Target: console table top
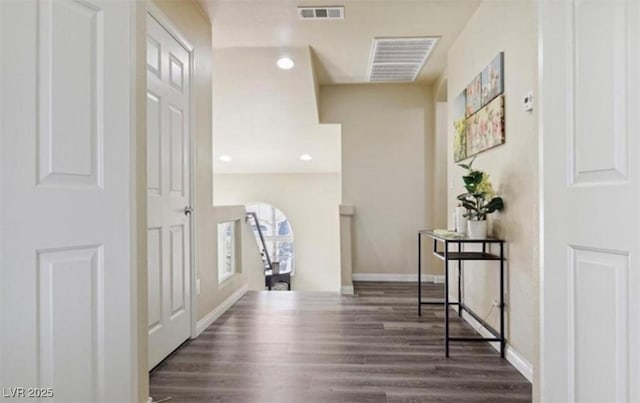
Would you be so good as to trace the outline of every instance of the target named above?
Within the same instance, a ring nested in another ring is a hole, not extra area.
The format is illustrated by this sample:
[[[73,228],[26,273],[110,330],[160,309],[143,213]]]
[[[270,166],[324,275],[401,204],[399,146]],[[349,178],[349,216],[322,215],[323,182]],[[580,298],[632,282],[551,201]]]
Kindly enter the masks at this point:
[[[489,237],[480,239],[469,238],[465,236],[450,236],[438,233],[437,233],[432,229],[424,229],[418,231],[419,234],[435,239],[445,242],[466,243],[504,243],[505,241],[501,239],[493,238]]]

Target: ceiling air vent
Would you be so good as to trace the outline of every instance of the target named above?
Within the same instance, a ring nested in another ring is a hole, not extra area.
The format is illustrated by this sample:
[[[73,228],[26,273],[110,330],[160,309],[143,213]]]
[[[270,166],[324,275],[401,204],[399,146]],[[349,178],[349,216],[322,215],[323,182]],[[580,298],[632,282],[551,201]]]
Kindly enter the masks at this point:
[[[329,20],[344,19],[344,6],[332,6],[330,7],[298,7],[298,14],[300,19],[305,20]]]
[[[421,37],[419,38],[375,38],[372,47],[369,69],[369,82],[404,82],[415,81],[437,43],[439,38],[431,37]]]

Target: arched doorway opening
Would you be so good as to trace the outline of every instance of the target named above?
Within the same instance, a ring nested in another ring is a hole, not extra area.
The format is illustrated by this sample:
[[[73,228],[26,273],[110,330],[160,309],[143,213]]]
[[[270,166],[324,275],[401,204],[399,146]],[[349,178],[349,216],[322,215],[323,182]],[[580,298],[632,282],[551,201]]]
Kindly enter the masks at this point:
[[[293,276],[295,269],[295,259],[294,236],[292,226],[286,215],[278,208],[268,203],[261,202],[246,204],[247,212],[256,214],[264,239],[267,253],[272,262],[279,262],[279,273],[289,273]]]

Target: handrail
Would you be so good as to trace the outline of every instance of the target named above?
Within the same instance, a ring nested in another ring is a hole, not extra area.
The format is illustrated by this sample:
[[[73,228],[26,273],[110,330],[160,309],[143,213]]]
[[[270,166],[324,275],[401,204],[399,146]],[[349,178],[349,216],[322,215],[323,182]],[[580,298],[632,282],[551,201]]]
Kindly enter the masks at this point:
[[[253,218],[258,233],[262,248],[261,254],[263,258],[263,263],[265,263],[265,270],[272,270],[272,265],[261,228],[258,219],[257,214],[253,212],[247,212],[245,220],[248,222],[249,218]]]

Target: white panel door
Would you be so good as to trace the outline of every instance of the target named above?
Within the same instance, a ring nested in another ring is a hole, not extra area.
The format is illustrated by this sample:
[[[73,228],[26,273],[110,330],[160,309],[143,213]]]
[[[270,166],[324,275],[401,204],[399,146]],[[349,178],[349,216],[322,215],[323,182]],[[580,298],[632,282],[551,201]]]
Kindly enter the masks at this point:
[[[24,0],[20,1],[0,1],[0,229],[0,384],[5,395],[18,397],[16,401],[39,401],[36,391],[25,388],[52,388],[41,401],[62,402],[121,402],[134,400],[137,386],[134,382],[135,356],[135,271],[132,265],[132,227],[131,158],[132,118],[130,102],[133,88],[131,51],[132,37],[129,26],[132,9],[127,2],[95,0]]]
[[[190,80],[190,54],[149,14],[147,20],[147,123],[148,231],[148,292],[149,370],[155,366],[190,336],[191,326],[190,243],[190,216],[185,211],[190,199],[189,126]]]
[[[542,167],[541,176],[542,205],[541,362],[541,402],[640,402],[640,166],[638,162],[640,153],[640,8],[638,0],[544,0],[539,3],[538,14],[541,43],[540,119]]]

